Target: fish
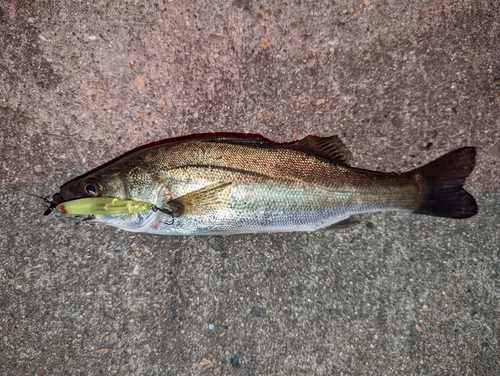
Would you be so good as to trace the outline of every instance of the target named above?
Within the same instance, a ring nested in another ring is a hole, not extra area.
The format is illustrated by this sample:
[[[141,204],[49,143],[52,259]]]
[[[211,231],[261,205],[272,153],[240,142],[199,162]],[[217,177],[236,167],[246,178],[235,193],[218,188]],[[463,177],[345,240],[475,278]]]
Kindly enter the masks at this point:
[[[91,220],[129,231],[163,235],[217,235],[306,231],[352,227],[360,222],[359,214],[383,211],[400,211],[440,217],[462,219],[474,216],[479,211],[474,197],[463,188],[466,179],[475,167],[476,148],[467,146],[452,151],[426,165],[403,173],[373,171],[351,167],[351,154],[338,136],[325,137],[311,136],[289,143],[276,143],[260,135],[220,133],[216,134],[201,134],[171,139],[137,148],[61,186],[59,192],[53,195],[52,208],[64,202],[91,197],[112,197],[149,203],[154,207],[163,209],[119,214],[95,214]]]

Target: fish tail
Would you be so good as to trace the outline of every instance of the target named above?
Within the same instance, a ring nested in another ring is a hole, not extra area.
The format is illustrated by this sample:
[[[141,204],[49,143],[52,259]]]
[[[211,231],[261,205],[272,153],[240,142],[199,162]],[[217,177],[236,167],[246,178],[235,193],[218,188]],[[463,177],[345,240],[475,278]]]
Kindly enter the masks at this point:
[[[426,196],[423,201],[415,212],[416,213],[441,217],[454,218],[468,218],[474,216],[478,211],[478,207],[473,196],[463,189],[463,185],[466,179],[472,171],[475,165],[476,151],[474,147],[464,147],[450,152],[430,163],[426,165],[409,172],[417,175],[419,180],[421,179],[426,187]]]

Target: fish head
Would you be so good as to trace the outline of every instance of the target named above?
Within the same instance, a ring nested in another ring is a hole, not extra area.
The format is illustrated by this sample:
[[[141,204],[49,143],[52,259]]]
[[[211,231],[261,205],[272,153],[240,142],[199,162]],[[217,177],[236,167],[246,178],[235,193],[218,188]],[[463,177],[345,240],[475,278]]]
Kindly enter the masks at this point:
[[[148,202],[158,207],[163,207],[169,197],[165,195],[165,187],[164,182],[146,169],[136,164],[115,164],[89,173],[65,183],[53,197],[53,205],[81,198],[96,197],[115,197]],[[157,216],[158,212],[151,211],[147,212],[107,215],[93,215],[96,221],[117,227],[133,231],[139,231]]]
[[[158,204],[159,194],[163,186],[161,179],[157,178],[148,170],[140,166],[115,165],[97,171],[83,175],[66,183],[60,188],[60,192],[54,196],[54,202],[58,203],[81,198],[96,197],[115,197],[150,202],[153,204]]]
[[[89,175],[69,181],[60,188],[60,192],[54,195],[53,202],[57,204],[68,201],[82,198],[95,197],[119,197],[126,198],[126,189],[119,173],[111,174],[97,174],[99,173]]]

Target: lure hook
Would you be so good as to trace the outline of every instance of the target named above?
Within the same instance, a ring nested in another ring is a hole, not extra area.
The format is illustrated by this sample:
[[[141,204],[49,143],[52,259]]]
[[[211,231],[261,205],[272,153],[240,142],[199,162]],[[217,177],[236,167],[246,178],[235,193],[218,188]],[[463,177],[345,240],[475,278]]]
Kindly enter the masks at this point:
[[[171,218],[172,219],[167,222],[163,222],[167,225],[173,225],[175,219],[174,210],[173,210],[169,208],[160,208],[153,204],[151,208],[153,212],[157,212],[158,211],[171,217]]]

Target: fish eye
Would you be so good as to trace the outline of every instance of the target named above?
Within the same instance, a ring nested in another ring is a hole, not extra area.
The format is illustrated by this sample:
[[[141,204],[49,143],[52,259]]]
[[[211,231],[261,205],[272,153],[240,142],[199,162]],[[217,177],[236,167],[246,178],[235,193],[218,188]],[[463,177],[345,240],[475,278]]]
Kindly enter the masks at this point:
[[[95,185],[93,184],[87,184],[85,187],[85,191],[88,195],[92,196],[96,196],[97,194],[97,189]]]

